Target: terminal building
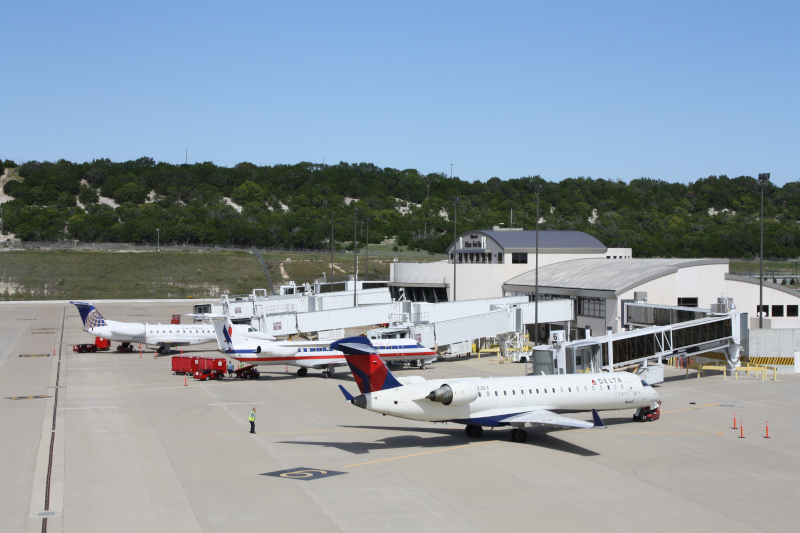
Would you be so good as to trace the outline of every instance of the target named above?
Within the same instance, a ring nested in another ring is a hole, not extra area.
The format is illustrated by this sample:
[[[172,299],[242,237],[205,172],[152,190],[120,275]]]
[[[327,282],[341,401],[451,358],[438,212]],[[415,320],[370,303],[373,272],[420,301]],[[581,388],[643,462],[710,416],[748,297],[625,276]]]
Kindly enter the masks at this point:
[[[538,231],[538,287],[539,301],[567,299],[572,301],[575,319],[573,326],[580,330],[588,326],[595,333],[605,332],[609,326],[615,332],[625,329],[624,303],[633,301],[635,292],[646,293],[649,304],[690,308],[708,308],[721,297],[731,298],[738,311],[749,314],[750,328],[758,328],[758,311],[762,312],[763,328],[784,329],[800,328],[800,292],[767,281],[763,283],[763,309],[759,309],[759,280],[755,278],[730,275],[728,259],[634,259],[631,249],[608,248],[592,236],[579,231]],[[440,262],[393,263],[390,273],[389,286],[393,299],[430,302],[470,300],[493,297],[526,295],[532,302],[537,291],[536,231],[496,228],[465,232],[448,249],[448,259]],[[539,339],[547,339],[548,325],[539,332]]]

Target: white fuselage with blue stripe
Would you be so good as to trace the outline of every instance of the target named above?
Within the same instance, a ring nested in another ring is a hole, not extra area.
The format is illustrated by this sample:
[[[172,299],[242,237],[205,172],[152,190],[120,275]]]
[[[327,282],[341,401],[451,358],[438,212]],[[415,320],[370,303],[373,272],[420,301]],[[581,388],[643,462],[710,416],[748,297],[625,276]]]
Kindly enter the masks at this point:
[[[414,420],[438,422],[451,421],[489,426],[498,425],[499,421],[534,411],[547,411],[556,413],[647,408],[660,402],[657,392],[637,376],[626,372],[614,373],[511,377],[489,378],[473,378],[430,380],[399,387],[365,393],[366,403],[365,409],[388,415]],[[477,397],[465,403],[454,402],[448,405],[430,400],[427,396],[433,391],[445,385],[474,391],[477,387]]]

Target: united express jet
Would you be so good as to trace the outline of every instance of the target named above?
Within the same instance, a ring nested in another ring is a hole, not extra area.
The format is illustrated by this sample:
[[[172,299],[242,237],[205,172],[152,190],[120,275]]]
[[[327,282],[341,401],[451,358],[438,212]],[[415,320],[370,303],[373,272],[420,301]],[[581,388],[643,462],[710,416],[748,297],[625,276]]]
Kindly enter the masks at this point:
[[[483,427],[511,426],[511,440],[524,443],[527,439],[526,426],[549,429],[605,427],[597,411],[635,409],[634,420],[654,419],[660,412],[661,400],[654,388],[637,376],[628,372],[488,378],[466,378],[427,380],[417,375],[414,381],[397,379],[383,362],[369,340],[363,337],[351,337],[331,343],[331,348],[343,353],[362,394],[354,397],[343,386],[339,385],[346,399],[355,406],[382,414],[419,421],[464,423],[467,437],[482,437]],[[576,419],[563,414],[592,411],[593,422]]]
[[[84,330],[95,336],[114,341],[125,343],[137,343],[158,346],[158,353],[168,353],[173,346],[180,346],[193,345],[214,342],[217,338],[212,325],[203,323],[195,324],[155,324],[119,322],[105,319],[92,304],[83,302],[71,301],[77,307],[84,324]],[[242,325],[236,325],[236,329],[256,330],[250,326]],[[275,339],[264,334],[259,334],[263,338]]]

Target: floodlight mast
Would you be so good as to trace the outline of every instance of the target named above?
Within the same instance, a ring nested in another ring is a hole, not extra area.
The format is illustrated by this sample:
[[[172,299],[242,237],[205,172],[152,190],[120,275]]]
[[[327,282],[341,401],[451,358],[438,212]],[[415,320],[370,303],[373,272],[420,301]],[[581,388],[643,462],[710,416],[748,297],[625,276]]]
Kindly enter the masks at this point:
[[[457,228],[457,212],[459,200],[459,197],[453,197],[454,205],[454,234],[453,257],[453,287],[452,294],[454,303],[456,300],[456,280],[457,282],[456,274],[457,252],[458,237]]]
[[[759,329],[763,329],[763,315],[764,311],[763,302],[763,259],[764,251],[763,247],[764,235],[763,231],[764,225],[763,221],[764,215],[764,188],[770,177],[770,173],[760,173],[758,176],[758,180],[761,190],[761,205],[760,228],[760,270],[759,283],[760,287],[759,304],[759,310],[758,314],[759,318]]]
[[[538,342],[539,334],[538,309],[538,270],[539,240],[539,196],[543,189],[543,184],[537,182],[532,189],[536,196],[536,240],[535,244],[536,248],[535,259],[535,313],[534,346]]]

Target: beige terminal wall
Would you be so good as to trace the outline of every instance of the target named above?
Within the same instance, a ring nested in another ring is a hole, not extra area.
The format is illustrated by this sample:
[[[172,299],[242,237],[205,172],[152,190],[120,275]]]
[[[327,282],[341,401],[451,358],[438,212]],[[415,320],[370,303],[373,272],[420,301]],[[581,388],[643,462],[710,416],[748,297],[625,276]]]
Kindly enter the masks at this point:
[[[500,297],[504,296],[502,286],[507,280],[535,269],[536,254],[528,254],[528,264],[512,264],[510,254],[506,254],[506,263],[457,263],[457,300],[467,300]],[[453,264],[445,261],[412,263],[414,262],[391,263],[389,281],[395,283],[447,285],[449,297],[452,301]],[[539,254],[539,268],[555,263],[577,259],[595,258],[603,254]]]

